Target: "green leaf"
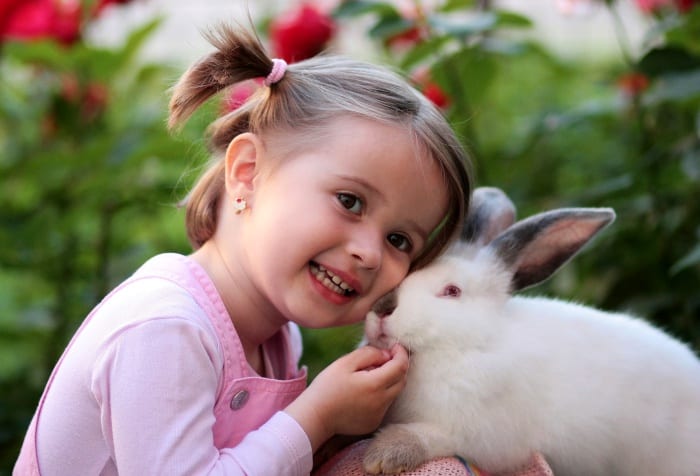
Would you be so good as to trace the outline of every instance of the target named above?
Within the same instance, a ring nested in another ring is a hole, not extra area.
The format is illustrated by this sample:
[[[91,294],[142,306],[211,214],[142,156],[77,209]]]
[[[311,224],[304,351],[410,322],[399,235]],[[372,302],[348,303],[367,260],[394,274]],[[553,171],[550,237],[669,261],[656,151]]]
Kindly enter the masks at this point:
[[[130,33],[122,51],[124,57],[130,59],[143,47],[145,43],[160,26],[163,20],[163,19],[159,17],[147,22],[139,28]]]
[[[48,40],[41,40],[29,42],[8,42],[3,45],[3,52],[7,57],[12,58],[22,63],[38,64],[62,71],[70,69],[73,65],[72,58],[69,51],[54,41]]]
[[[437,61],[432,68],[433,77],[442,85],[463,111],[469,111],[475,101],[485,96],[487,90],[493,82],[494,77],[497,73],[497,66],[494,56],[476,48],[466,48],[456,52]]]
[[[429,25],[438,32],[460,37],[468,36],[485,32],[493,29],[497,22],[497,15],[492,12],[479,12],[474,14],[464,15],[452,15],[436,13],[429,16],[428,21]]]
[[[497,19],[497,26],[504,27],[529,28],[533,26],[532,21],[527,17],[517,13],[503,10],[496,11]]]
[[[698,243],[692,250],[681,259],[672,266],[670,270],[671,275],[675,275],[685,269],[692,267],[692,266],[700,264],[700,243]]]
[[[644,104],[651,105],[667,101],[678,102],[683,102],[697,98],[700,94],[700,69],[681,73],[668,74],[658,78],[652,87],[644,94],[643,98]]]
[[[654,77],[674,72],[687,71],[700,68],[700,58],[692,55],[686,50],[676,46],[666,47],[656,48],[650,51],[639,61],[638,66],[639,71],[650,77]]]
[[[695,54],[700,54],[700,7],[694,7],[691,11],[684,15],[670,28],[666,32],[666,40],[668,44],[682,47]]]
[[[391,17],[383,17],[370,29],[369,33],[370,37],[378,39],[385,40],[399,34],[405,32],[414,26],[414,21],[398,17],[397,18]]]
[[[340,3],[340,4],[333,12],[333,16],[336,18],[344,18],[353,17],[370,13],[374,13],[379,15],[382,17],[391,17],[396,18],[401,16],[395,7],[389,3],[372,1],[370,0],[347,0]]]
[[[441,6],[438,11],[442,11],[444,12],[451,11],[462,10],[474,7],[475,1],[473,0],[447,0],[444,5]]]
[[[458,13],[436,13],[429,15],[428,22],[432,28],[439,32],[461,37],[482,33],[496,29],[498,27],[515,27],[519,28],[528,27],[532,25],[531,21],[525,17],[516,13],[506,11],[466,12],[462,11]]]
[[[400,63],[401,68],[406,69],[410,69],[415,65],[421,62],[425,59],[431,56],[438,57],[443,46],[444,45],[452,40],[449,36],[434,36],[425,41],[418,43],[405,54]]]

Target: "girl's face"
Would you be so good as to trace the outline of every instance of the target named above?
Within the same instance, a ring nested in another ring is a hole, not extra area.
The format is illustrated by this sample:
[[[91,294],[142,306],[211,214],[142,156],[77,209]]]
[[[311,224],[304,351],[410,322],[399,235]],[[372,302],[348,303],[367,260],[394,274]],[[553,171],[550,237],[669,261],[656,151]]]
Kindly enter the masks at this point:
[[[421,152],[405,129],[355,117],[343,117],[333,121],[324,137],[293,147],[294,151],[259,164],[274,163],[269,171],[258,174],[252,195],[248,201],[250,208],[241,216],[247,221],[242,228],[245,253],[243,262],[256,289],[286,319],[311,328],[345,325],[361,321],[376,300],[396,286],[406,275],[412,262],[426,245],[428,237],[445,215],[448,198],[440,169],[433,159]],[[264,154],[274,154],[275,144],[269,144]],[[301,140],[290,135],[288,141]]]

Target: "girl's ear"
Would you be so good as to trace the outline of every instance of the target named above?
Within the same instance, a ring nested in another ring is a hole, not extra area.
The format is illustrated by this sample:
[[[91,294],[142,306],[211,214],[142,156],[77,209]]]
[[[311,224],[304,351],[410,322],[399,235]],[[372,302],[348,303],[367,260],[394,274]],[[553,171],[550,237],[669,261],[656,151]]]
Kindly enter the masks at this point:
[[[254,180],[259,171],[260,167],[259,160],[263,151],[264,145],[260,137],[255,134],[247,132],[236,136],[230,143],[227,149],[225,159],[225,171],[226,189],[228,194],[235,198],[248,195],[253,191],[254,185]]]

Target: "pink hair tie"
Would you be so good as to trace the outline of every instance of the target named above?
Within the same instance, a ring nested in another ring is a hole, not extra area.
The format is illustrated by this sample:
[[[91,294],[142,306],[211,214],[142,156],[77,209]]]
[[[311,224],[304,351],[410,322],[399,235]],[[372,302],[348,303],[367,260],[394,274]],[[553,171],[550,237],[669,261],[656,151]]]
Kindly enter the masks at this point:
[[[276,58],[272,60],[273,64],[272,68],[270,72],[263,82],[264,86],[269,86],[276,83],[281,80],[285,73],[287,66],[286,60]]]

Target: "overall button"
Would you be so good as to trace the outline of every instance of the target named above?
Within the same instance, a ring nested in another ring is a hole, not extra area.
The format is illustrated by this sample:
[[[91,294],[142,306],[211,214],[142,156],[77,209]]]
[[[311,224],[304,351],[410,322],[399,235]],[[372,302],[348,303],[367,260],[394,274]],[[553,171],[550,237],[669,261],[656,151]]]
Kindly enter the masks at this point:
[[[246,390],[241,390],[235,394],[232,399],[229,407],[233,410],[237,410],[241,408],[245,405],[248,400],[249,396],[249,392]]]

